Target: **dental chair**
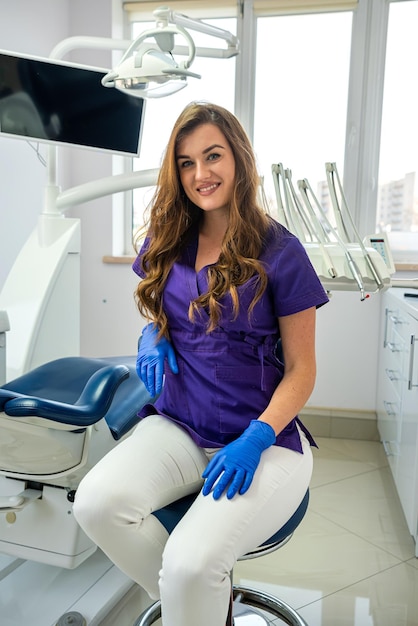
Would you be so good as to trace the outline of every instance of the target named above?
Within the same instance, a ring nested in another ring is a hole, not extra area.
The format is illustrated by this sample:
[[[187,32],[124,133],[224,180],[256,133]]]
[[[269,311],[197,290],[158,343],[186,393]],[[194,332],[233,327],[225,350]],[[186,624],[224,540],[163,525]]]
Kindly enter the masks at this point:
[[[78,484],[91,467],[129,433],[138,420],[137,411],[151,399],[135,372],[136,357],[89,358],[81,357],[66,357],[45,364],[0,387],[0,552],[15,557],[70,569],[76,568],[96,551],[96,547],[80,528],[73,517],[71,507]]]

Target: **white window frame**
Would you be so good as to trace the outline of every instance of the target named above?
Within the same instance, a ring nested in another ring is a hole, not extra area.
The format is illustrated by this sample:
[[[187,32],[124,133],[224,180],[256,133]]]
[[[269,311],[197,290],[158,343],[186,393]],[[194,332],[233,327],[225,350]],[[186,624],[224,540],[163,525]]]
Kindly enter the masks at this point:
[[[386,46],[390,2],[395,0],[361,0],[353,16],[353,22],[348,99],[344,167],[343,179],[346,197],[361,236],[375,232],[377,205],[379,156]]]

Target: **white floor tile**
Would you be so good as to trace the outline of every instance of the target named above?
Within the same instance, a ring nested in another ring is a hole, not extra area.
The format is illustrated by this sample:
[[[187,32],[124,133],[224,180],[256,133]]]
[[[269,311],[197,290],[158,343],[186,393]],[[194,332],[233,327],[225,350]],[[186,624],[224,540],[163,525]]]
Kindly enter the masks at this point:
[[[311,489],[310,510],[339,525],[351,532],[392,554],[402,560],[414,557],[414,542],[408,531],[403,513],[390,471],[389,466],[383,468],[341,480],[337,482]]]
[[[388,466],[383,449],[380,443],[349,440],[333,439],[317,439],[319,449],[313,449],[314,457],[314,469],[311,484],[312,488],[332,483],[347,478],[362,474],[371,470]]]
[[[418,560],[414,555],[414,543],[409,533],[381,443],[319,438],[319,450],[315,450],[314,472],[311,487],[311,500],[307,514],[290,542],[275,553],[255,560],[238,563],[234,571],[234,580],[240,584],[257,588],[279,597],[299,611],[310,626],[418,626]]]
[[[325,598],[320,601],[299,610],[300,615],[305,619],[310,626],[418,626],[418,570],[403,563],[391,569],[359,582]]]
[[[238,563],[234,570],[234,580],[246,586],[260,588],[270,594],[276,595],[295,608],[303,606],[355,583],[360,579],[366,578],[399,564],[400,560],[394,556],[332,522],[309,510],[302,524],[288,544],[273,554],[255,560]]]
[[[407,564],[418,569],[418,558],[415,557],[411,559],[405,562],[407,563]]]

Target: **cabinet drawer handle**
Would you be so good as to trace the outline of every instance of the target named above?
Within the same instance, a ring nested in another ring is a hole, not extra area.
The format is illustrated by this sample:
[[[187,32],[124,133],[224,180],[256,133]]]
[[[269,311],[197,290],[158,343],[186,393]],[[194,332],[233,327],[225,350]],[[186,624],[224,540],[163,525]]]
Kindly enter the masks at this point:
[[[386,306],[385,311],[385,321],[384,336],[383,347],[385,348],[387,345],[388,328],[388,324],[389,318],[393,312],[393,311],[389,309]]]
[[[383,440],[382,443],[384,450],[385,453],[387,457],[394,456],[395,456],[393,452],[391,451],[390,442]]]
[[[400,345],[392,342],[387,342],[387,346],[390,350],[392,352],[400,352],[401,350]]]
[[[409,367],[408,386],[408,390],[411,390],[415,388],[418,388],[418,384],[413,384],[414,364],[415,346],[415,342],[418,341],[418,338],[415,337],[415,335],[411,335],[410,342],[410,354]]]
[[[386,369],[386,374],[390,381],[392,381],[392,382],[401,380],[401,376],[400,378],[399,373],[395,370],[390,369]]]
[[[383,401],[383,404],[385,409],[388,416],[396,416],[397,413],[396,412],[392,407],[393,407],[394,403],[386,401]]]
[[[390,315],[390,320],[396,325],[405,323],[404,322],[404,320],[402,318],[395,315]]]

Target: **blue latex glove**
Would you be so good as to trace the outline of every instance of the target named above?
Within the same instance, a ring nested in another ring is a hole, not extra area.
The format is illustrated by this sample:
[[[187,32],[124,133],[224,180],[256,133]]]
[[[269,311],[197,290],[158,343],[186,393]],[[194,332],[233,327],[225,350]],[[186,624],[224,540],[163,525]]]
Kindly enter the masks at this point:
[[[144,384],[150,395],[154,397],[160,393],[163,385],[164,367],[166,357],[171,371],[176,374],[178,373],[178,366],[174,350],[170,342],[164,337],[158,339],[158,329],[153,323],[149,323],[143,330],[142,336],[138,352],[136,364],[136,370],[139,377]]]
[[[202,491],[203,495],[207,495],[213,490],[213,499],[218,500],[227,489],[227,499],[232,499],[236,493],[243,495],[250,486],[259,463],[262,452],[275,442],[276,436],[272,427],[264,421],[252,420],[247,428],[240,437],[217,452],[208,464],[202,475],[206,479]]]

